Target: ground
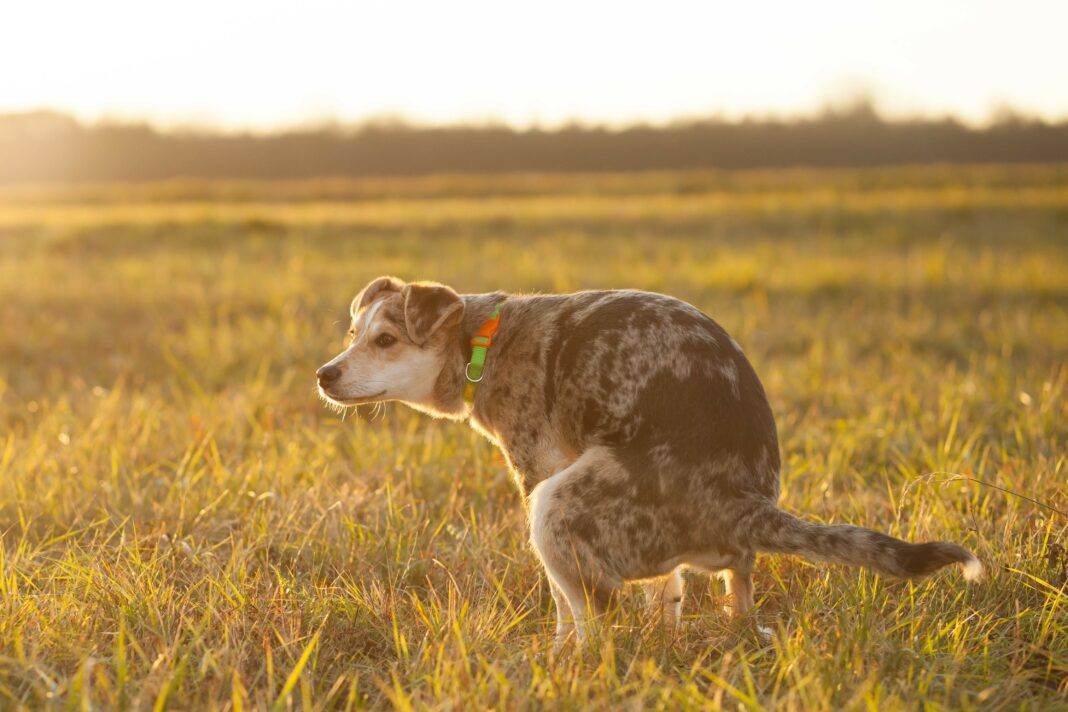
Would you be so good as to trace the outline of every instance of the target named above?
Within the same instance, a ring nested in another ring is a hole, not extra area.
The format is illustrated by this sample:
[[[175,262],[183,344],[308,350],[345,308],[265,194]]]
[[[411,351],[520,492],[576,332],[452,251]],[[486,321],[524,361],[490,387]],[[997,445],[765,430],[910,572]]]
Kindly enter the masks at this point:
[[[0,708],[185,709],[511,708],[1042,709],[1068,708],[1068,474],[1068,166],[395,179],[0,188]],[[911,539],[946,539],[971,547],[989,568],[986,581],[968,586],[955,569],[912,583],[776,555],[758,559],[756,620],[734,625],[722,615],[720,582],[690,575],[684,627],[670,640],[640,615],[637,590],[604,638],[581,653],[551,654],[554,614],[548,587],[528,546],[522,503],[498,454],[463,424],[438,422],[395,405],[341,416],[316,399],[313,371],[341,348],[349,300],[369,279],[382,273],[443,281],[462,291],[547,291],[633,286],[677,295],[713,315],[740,342],[766,386],[779,425],[784,462],[782,506],[814,520],[863,524]],[[774,631],[769,641],[753,633],[757,621]]]

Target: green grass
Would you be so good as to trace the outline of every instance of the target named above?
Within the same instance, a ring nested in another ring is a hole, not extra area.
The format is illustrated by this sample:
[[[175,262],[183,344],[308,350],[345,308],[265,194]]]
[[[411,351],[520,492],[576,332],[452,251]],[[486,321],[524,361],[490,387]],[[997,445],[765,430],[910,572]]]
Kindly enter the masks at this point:
[[[984,167],[874,171],[482,177],[274,184],[190,182],[151,186],[7,187],[0,200],[0,708],[147,709],[499,708],[1068,709],[1068,587],[1053,554],[1068,536],[1068,169]],[[462,424],[436,422],[397,406],[343,418],[318,403],[313,370],[341,348],[348,301],[368,279],[382,273],[441,280],[463,291],[639,287],[672,293],[713,314],[742,344],[764,381],[778,420],[784,457],[783,505],[817,520],[866,524],[906,538],[958,540],[988,565],[988,579],[968,587],[952,569],[915,584],[787,557],[761,557],[756,575],[759,620],[776,631],[770,643],[722,617],[720,583],[691,576],[685,626],[673,641],[643,620],[636,591],[607,638],[578,655],[550,655],[554,614],[547,585],[527,544],[522,504],[497,453]]]

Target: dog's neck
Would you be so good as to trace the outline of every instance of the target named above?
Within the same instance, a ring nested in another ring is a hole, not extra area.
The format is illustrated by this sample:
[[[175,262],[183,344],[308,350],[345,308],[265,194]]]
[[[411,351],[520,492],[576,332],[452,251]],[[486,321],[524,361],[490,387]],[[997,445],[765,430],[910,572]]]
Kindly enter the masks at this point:
[[[445,346],[446,350],[444,365],[434,385],[433,394],[433,402],[417,408],[435,416],[459,419],[465,417],[468,407],[464,402],[465,371],[471,356],[471,339],[482,325],[489,317],[496,305],[507,300],[508,296],[500,291],[486,294],[462,295],[464,306],[463,317],[450,343]]]
[[[465,366],[471,355],[471,339],[482,325],[489,319],[494,307],[507,299],[507,295],[501,292],[462,296],[465,305],[464,314],[458,333],[459,342],[464,356]]]

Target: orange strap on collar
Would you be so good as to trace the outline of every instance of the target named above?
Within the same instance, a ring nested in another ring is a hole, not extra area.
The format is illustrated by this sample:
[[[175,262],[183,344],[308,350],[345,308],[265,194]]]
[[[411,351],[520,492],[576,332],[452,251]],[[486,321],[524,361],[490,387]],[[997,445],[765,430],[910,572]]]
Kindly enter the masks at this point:
[[[499,327],[501,303],[497,303],[492,311],[489,319],[482,324],[471,340],[472,352],[471,359],[467,365],[465,372],[466,383],[463,395],[464,399],[467,403],[473,403],[476,386],[483,378],[483,371],[489,347],[491,347],[493,336]]]

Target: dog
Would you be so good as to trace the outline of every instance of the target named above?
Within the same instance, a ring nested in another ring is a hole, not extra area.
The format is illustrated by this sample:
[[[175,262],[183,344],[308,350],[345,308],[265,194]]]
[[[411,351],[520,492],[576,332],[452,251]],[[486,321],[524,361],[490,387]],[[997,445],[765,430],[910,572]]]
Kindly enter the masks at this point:
[[[444,285],[427,282],[407,283],[389,276],[373,280],[352,300],[349,347],[316,371],[320,395],[332,404],[348,406],[381,401],[400,401],[435,417],[465,419],[501,449],[528,508],[531,544],[546,572],[557,612],[556,645],[574,634],[580,644],[588,638],[590,627],[625,582],[643,581],[649,605],[659,611],[665,625],[674,626],[681,613],[684,567],[722,574],[729,594],[729,610],[738,617],[754,605],[752,575],[756,552],[793,554],[816,560],[865,567],[892,577],[916,578],[955,562],[970,581],[982,574],[981,562],[965,548],[948,542],[910,543],[857,525],[814,525],[778,508],[781,463],[775,421],[762,384],[737,342],[715,321],[691,305],[666,295],[629,290],[522,296],[499,293],[463,295]]]

